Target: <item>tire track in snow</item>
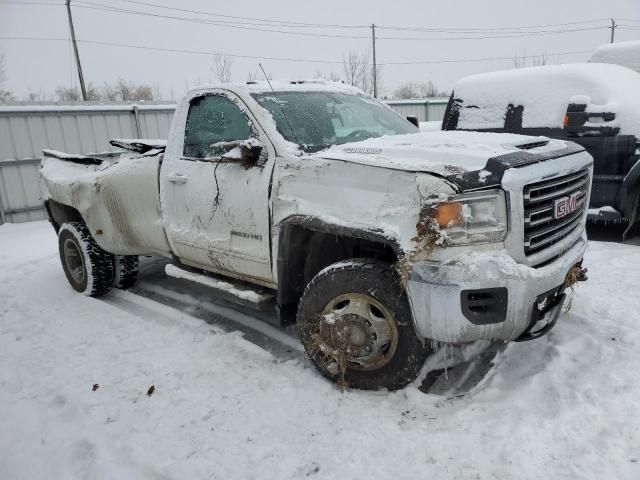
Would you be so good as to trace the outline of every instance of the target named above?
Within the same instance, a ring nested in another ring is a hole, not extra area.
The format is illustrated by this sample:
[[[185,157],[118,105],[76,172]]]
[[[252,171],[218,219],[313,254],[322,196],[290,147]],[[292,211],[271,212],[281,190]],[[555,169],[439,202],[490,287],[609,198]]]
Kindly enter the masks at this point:
[[[275,312],[260,312],[237,306],[218,298],[214,290],[187,281],[174,279],[165,275],[164,266],[168,261],[161,259],[142,259],[140,278],[136,286],[127,291],[114,289],[104,300],[116,306],[145,318],[160,320],[166,322],[186,321],[192,326],[208,324],[219,328],[227,332],[240,331],[246,339],[269,352],[282,361],[304,358],[304,350],[295,335],[293,327],[279,328],[272,324],[275,320]]]

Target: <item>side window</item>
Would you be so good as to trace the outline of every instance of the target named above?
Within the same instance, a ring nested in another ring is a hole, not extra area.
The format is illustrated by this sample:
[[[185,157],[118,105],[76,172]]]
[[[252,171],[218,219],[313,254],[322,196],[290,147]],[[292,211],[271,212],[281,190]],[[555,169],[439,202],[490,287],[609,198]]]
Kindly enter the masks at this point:
[[[207,95],[195,98],[191,101],[186,123],[183,156],[191,158],[202,158],[219,156],[225,152],[224,148],[213,146],[217,143],[249,139],[251,135],[251,128],[247,117],[231,99],[221,95]]]

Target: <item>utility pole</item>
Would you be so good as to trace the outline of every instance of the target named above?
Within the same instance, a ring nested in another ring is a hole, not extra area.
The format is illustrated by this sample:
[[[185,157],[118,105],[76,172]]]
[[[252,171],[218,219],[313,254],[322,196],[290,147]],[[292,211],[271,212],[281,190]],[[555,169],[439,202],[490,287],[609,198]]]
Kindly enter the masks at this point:
[[[87,94],[85,86],[83,74],[81,66],[79,54],[76,41],[74,28],[70,4],[70,0],[66,0],[66,4],[68,16],[70,32],[74,50],[77,68],[78,74],[81,90],[83,100],[87,102]]]
[[[375,24],[371,24],[372,32],[372,46],[373,68],[373,94],[374,98],[377,98],[378,91],[377,90],[377,73],[376,50],[376,41],[375,28]]]
[[[618,26],[613,18],[611,18],[611,28],[610,26],[611,32],[610,43],[614,43],[614,38],[615,28]]]

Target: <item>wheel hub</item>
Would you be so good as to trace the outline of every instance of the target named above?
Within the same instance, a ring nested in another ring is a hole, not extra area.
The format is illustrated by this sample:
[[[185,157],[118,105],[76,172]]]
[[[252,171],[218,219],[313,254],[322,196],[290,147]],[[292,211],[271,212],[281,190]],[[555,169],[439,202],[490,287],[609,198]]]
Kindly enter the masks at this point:
[[[84,258],[77,244],[72,239],[66,239],[63,245],[64,261],[71,276],[76,283],[81,284],[84,282],[85,277]]]
[[[397,328],[393,317],[387,308],[374,298],[364,294],[349,293],[338,296],[328,303],[323,310],[320,325],[320,336],[330,356],[334,357],[339,362],[345,358],[350,368],[358,370],[373,370],[381,367],[387,363],[393,356],[397,347],[398,337]]]

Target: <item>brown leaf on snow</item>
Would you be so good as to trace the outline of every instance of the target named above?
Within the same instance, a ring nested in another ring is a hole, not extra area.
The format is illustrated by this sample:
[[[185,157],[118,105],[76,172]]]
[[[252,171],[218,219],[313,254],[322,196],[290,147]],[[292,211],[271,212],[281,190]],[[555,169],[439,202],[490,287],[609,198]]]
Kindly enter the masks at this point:
[[[148,390],[147,393],[148,396],[150,396],[154,393],[155,389],[155,385],[151,385]]]

